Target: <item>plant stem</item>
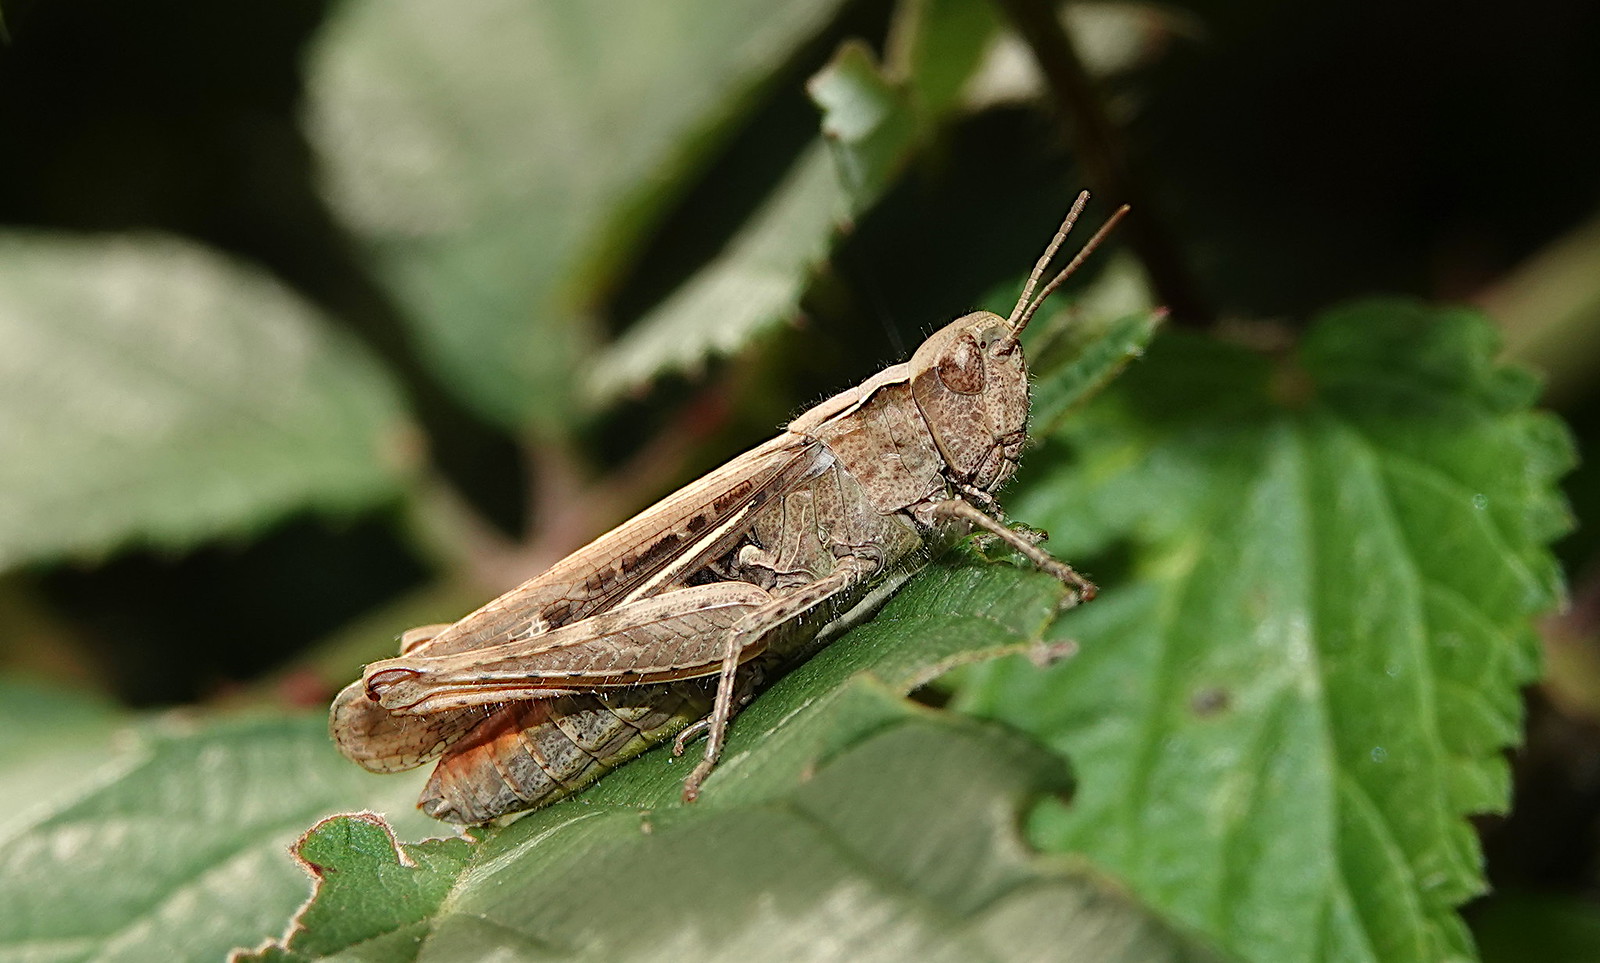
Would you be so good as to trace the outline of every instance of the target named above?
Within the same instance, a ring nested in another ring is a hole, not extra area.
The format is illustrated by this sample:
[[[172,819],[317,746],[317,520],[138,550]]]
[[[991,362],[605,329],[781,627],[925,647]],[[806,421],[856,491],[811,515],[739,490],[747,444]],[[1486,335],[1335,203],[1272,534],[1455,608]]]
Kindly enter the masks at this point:
[[[1157,216],[1155,206],[1132,173],[1122,132],[1112,123],[1052,3],[1047,0],[995,0],[1032,51],[1090,181],[1116,203],[1127,203],[1133,208],[1126,222],[1130,244],[1144,265],[1158,298],[1166,305],[1176,323],[1201,326],[1214,324],[1214,314],[1199,295],[1195,281]]]

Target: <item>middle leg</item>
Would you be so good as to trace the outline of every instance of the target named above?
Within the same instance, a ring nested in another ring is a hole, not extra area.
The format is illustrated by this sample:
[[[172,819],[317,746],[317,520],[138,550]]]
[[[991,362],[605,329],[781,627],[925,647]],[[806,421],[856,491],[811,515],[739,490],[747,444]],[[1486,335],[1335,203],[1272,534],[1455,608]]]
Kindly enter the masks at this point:
[[[689,739],[703,731],[708,736],[704,756],[686,780],[682,797],[685,802],[692,802],[698,797],[701,787],[714,768],[724,746],[727,728],[732,716],[737,673],[742,657],[762,636],[819,605],[875,572],[879,566],[878,561],[858,556],[845,556],[830,574],[794,590],[745,616],[729,634],[718,679],[712,712],[706,719],[680,734],[674,745],[674,754],[682,754]]]

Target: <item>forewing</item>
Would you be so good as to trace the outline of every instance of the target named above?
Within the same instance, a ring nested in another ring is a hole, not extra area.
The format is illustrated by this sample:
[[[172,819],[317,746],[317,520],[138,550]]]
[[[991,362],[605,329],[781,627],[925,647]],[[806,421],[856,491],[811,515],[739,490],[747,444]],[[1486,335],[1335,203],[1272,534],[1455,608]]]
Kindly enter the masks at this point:
[[[427,641],[407,650],[408,654],[435,656],[476,650],[576,623],[624,602],[647,598],[681,585],[686,577],[738,544],[759,512],[832,464],[832,457],[818,441],[787,432],[736,459],[662,500],[517,588],[497,598]]]
[[[450,627],[451,623],[438,623],[416,627],[401,633],[399,651],[402,655],[410,653],[422,646]]]
[[[496,706],[482,705],[425,715],[397,715],[368,698],[364,682],[359,680],[343,689],[334,700],[330,713],[330,732],[339,750],[348,758],[370,771],[382,773],[400,772],[417,767],[443,754],[449,747],[496,710]]]
[[[370,664],[365,673],[365,692],[377,697],[385,709],[398,714],[431,713],[519,700],[541,699],[572,692],[663,682],[712,674],[719,669],[730,633],[741,620],[773,603],[770,593],[748,583],[729,581],[682,588],[626,604],[573,624],[531,637],[463,653],[403,657]]]

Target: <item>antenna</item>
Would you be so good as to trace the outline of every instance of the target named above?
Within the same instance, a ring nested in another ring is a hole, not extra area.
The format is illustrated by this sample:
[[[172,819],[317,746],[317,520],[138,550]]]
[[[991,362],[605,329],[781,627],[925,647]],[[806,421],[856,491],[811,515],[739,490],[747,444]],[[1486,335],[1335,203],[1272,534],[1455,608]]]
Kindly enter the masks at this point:
[[[1021,333],[1042,304],[1095,250],[1129,211],[1130,207],[1124,204],[1115,211],[1063,269],[1057,274],[1030,300],[1038,279],[1074,225],[1089,197],[1089,193],[1085,190],[1078,197],[1059,230],[1036,265],[1009,320],[1013,330],[999,345],[1001,351],[1007,350],[1018,341]]]
[[[1071,231],[1090,198],[1090,193],[1086,190],[1079,193],[1064,221],[1042,255],[1035,264],[1022,293],[1008,319],[1008,323],[1015,329],[1019,316],[1031,297],[1037,282],[1067,236]]]

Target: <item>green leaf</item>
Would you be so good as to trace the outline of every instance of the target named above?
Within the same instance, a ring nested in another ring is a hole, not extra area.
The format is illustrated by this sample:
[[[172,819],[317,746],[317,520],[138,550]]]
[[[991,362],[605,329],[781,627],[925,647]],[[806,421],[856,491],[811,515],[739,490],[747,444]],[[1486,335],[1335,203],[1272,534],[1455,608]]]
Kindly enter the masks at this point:
[[[304,506],[345,512],[393,496],[408,458],[410,430],[395,389],[366,353],[331,330],[316,310],[263,273],[181,240],[156,236],[90,238],[14,233],[0,237],[0,486],[0,568],[44,558],[101,554],[134,540],[171,548],[253,528]]]
[[[1050,436],[1065,418],[1109,384],[1128,364],[1143,355],[1164,315],[1156,311],[1143,311],[1102,324],[1086,323],[1073,312],[1062,312],[1068,321],[1027,346],[1036,381],[1033,387],[1030,417],[1031,430],[1038,436]]]
[[[991,52],[1001,27],[996,5],[965,0],[905,0],[898,8],[889,39],[888,63],[895,77],[904,81],[912,107],[924,127],[934,124],[961,104],[963,89],[971,82],[984,57]]]
[[[863,41],[853,40],[843,44],[830,63],[809,81],[808,90],[813,100],[823,110],[822,131],[834,153],[840,178],[856,212],[865,208],[889,186],[916,135],[916,120],[909,106],[909,93],[882,74],[869,47]]]
[[[820,145],[813,145],[800,158],[767,200],[718,256],[642,317],[595,361],[584,389],[597,402],[614,400],[669,371],[694,371],[713,358],[729,355],[795,314],[812,271],[826,259],[833,238],[846,213],[844,198],[830,161]]]
[[[466,869],[473,852],[466,838],[438,839],[406,847],[403,856],[387,822],[375,814],[330,817],[314,826],[294,847],[295,856],[316,882],[317,894],[296,918],[296,931],[289,942],[297,954],[313,957],[327,955],[362,942],[368,953],[387,942],[403,950],[404,944],[424,936],[458,876]]]
[[[798,779],[724,794],[718,804],[650,810],[627,806],[559,806],[468,845],[455,839],[396,847],[386,828],[365,819],[340,818],[318,825],[300,846],[301,859],[316,865],[320,886],[280,959],[311,959],[343,950],[370,960],[450,960],[495,957],[590,960],[763,959],[939,960],[1073,958],[1101,960],[1207,959],[1205,952],[1152,919],[1096,876],[1049,863],[1028,852],[1017,835],[1018,808],[1032,796],[1066,787],[1060,761],[1015,737],[954,718],[915,714],[881,691],[858,683],[845,691],[859,702],[877,701],[890,723]],[[790,723],[796,728],[837,725],[838,713],[806,713]]]
[[[116,714],[107,706],[87,696],[67,693],[39,684],[0,678],[0,772],[9,804],[0,811],[0,842],[27,827],[59,802],[86,791],[104,778],[102,773],[113,754],[113,740],[117,725]],[[75,765],[64,765],[63,760],[72,760]]]
[[[1471,958],[1470,940],[1454,908],[1484,887],[1476,837],[1464,816],[1507,806],[1505,748],[1519,740],[1520,687],[1536,678],[1538,656],[1530,619],[1557,600],[1560,576],[1544,545],[1568,524],[1553,482],[1572,460],[1564,429],[1530,407],[1537,387],[1525,373],[1496,365],[1494,329],[1471,312],[1376,300],[1334,310],[1316,324],[1295,356],[1273,363],[1241,349],[1179,336],[1163,339],[1108,392],[1063,428],[1031,467],[1045,469],[1010,505],[1017,516],[1051,527],[1059,556],[1108,565],[1102,598],[1061,620],[1050,636],[1080,640],[1079,657],[1043,672],[1015,661],[978,669],[958,705],[1019,725],[1073,756],[1083,785],[1072,807],[1046,803],[1033,820],[1031,837],[1049,850],[1079,852],[1129,881],[1139,894],[1246,960],[1431,960]]]
[[[503,424],[560,428],[570,416],[577,375],[596,338],[579,274],[601,248],[628,248],[706,158],[779,67],[834,14],[837,0],[804,0],[777,5],[751,0],[643,4],[606,0],[560,0],[528,4],[470,0],[442,9],[417,0],[354,0],[338,5],[309,57],[309,126],[326,170],[326,190],[408,312],[427,355],[460,395]]]
[[[668,372],[693,372],[709,360],[734,353],[798,313],[802,295],[850,218],[873,205],[957,105],[954,92],[974,69],[994,30],[993,15],[985,5],[945,0],[913,0],[898,7],[891,36],[891,61],[881,69],[861,41],[845,41],[831,62],[808,82],[808,90],[822,112],[822,139],[805,150],[769,198],[711,262],[640,319],[593,363],[586,387],[594,402],[612,401]]]
[[[843,43],[830,63],[807,83],[809,94],[823,113],[822,132],[832,152],[855,214],[869,208],[890,186],[921,143],[933,135],[941,122],[960,108],[958,93],[975,71],[999,26],[991,6],[960,0],[906,0],[898,6],[888,45],[888,61],[880,67],[868,46],[858,39]]]
[[[76,699],[6,682],[0,685],[0,715],[8,735],[0,745],[0,777],[11,809],[0,838],[0,958],[44,961],[218,959],[232,949],[276,932],[304,895],[303,877],[283,855],[308,822],[336,808],[393,808],[409,833],[427,830],[431,822],[406,810],[420,783],[416,778],[388,779],[363,773],[339,756],[328,740],[324,716],[199,722],[174,716],[133,723]],[[51,732],[50,742],[37,744],[23,734]]]

